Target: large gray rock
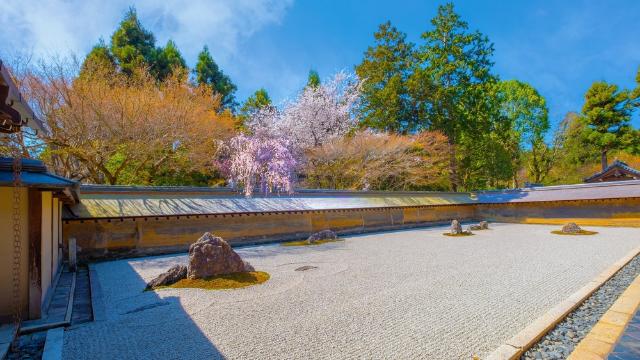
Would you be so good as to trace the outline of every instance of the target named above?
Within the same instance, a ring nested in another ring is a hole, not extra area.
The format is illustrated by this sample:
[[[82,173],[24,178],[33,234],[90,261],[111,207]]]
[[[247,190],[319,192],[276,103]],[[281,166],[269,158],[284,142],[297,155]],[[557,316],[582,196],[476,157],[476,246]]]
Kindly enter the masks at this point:
[[[146,289],[149,290],[161,286],[168,286],[173,284],[187,277],[187,266],[181,265],[175,265],[167,271],[161,274],[152,280],[147,284]]]
[[[191,279],[205,278],[219,275],[242,272],[250,272],[255,270],[250,264],[242,260],[241,258],[223,238],[214,236],[207,232],[196,242],[191,245],[189,249],[189,263],[187,277]]]
[[[450,233],[454,235],[461,234],[463,233],[463,230],[461,225],[459,221],[455,219],[454,219],[451,224],[451,226]]]
[[[315,243],[322,240],[336,240],[338,237],[336,233],[334,231],[330,230],[323,230],[321,231],[313,234],[306,240],[310,243]]]
[[[565,233],[573,234],[581,232],[582,230],[576,223],[570,222],[569,222],[562,227],[562,232]]]

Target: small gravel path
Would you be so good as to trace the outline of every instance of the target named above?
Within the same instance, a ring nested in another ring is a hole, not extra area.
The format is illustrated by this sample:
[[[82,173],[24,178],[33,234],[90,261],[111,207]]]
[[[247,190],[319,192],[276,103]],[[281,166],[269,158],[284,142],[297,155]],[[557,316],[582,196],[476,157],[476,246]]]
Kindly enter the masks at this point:
[[[604,284],[595,292],[579,307],[553,329],[535,345],[520,358],[524,360],[545,359],[566,359],[577,345],[589,332],[592,328],[640,273],[640,256],[636,256],[614,276]]]
[[[65,332],[64,359],[201,359],[205,358],[256,359],[290,358],[301,359],[331,358],[336,359],[373,358],[469,359],[473,354],[486,355],[559,302],[566,298],[632,249],[640,245],[639,228],[598,228],[599,235],[579,237],[551,235],[552,226],[509,224],[493,224],[491,230],[477,232],[474,236],[457,238],[443,237],[444,227],[388,232],[347,237],[346,241],[311,247],[256,246],[240,249],[239,253],[258,270],[270,272],[272,278],[263,285],[228,291],[210,291],[194,289],[171,289],[143,292],[146,282],[175,263],[187,263],[186,255],[115,261],[97,264],[96,271],[104,293],[107,320],[80,325]],[[308,271],[294,271],[301,266],[316,266]]]

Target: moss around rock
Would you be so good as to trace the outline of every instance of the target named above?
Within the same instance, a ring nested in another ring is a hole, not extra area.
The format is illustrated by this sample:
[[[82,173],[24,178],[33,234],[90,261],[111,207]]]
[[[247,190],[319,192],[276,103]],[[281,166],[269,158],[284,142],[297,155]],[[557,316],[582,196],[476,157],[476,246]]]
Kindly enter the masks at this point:
[[[584,230],[579,227],[576,223],[570,222],[563,226],[561,230],[553,231],[552,232],[553,234],[564,235],[592,235],[597,234],[597,232]]]
[[[453,237],[462,237],[475,235],[473,233],[469,232],[461,232],[463,233],[458,233],[454,234],[450,233],[443,233],[443,235]]]
[[[578,232],[574,232],[568,233],[570,232],[564,232],[560,230],[553,230],[555,231],[551,231],[551,233],[559,235],[570,235],[568,236],[575,235],[591,235],[598,234],[598,232],[594,231],[582,230],[576,231]]]
[[[184,279],[164,288],[193,288],[213,290],[232,289],[241,288],[264,283],[271,277],[267,272],[253,271],[255,272],[245,272],[228,274],[199,279]]]

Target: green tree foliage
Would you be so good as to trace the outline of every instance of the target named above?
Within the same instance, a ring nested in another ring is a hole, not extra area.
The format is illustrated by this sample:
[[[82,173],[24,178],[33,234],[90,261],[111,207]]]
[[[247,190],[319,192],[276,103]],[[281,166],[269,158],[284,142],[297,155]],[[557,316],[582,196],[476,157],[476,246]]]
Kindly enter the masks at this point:
[[[501,81],[498,85],[498,95],[500,115],[505,125],[501,132],[504,136],[506,148],[513,160],[512,177],[517,188],[517,172],[522,164],[523,154],[527,152],[529,178],[536,183],[540,183],[548,171],[550,163],[549,152],[544,140],[545,135],[549,129],[548,110],[545,99],[530,85],[516,80]]]
[[[166,78],[175,70],[185,70],[187,67],[186,63],[175,43],[171,40],[169,40],[164,48],[159,49],[156,63],[154,66],[157,79],[162,80]]]
[[[80,71],[80,76],[90,76],[99,71],[107,71],[113,74],[116,74],[116,62],[108,47],[104,42],[105,41],[101,39],[98,44],[94,46],[87,56],[82,64]]]
[[[432,30],[422,33],[423,44],[417,52],[419,64],[411,81],[415,98],[426,115],[423,126],[442,131],[449,139],[449,153],[451,188],[456,191],[461,185],[459,173],[457,148],[463,138],[470,138],[466,134],[473,134],[472,141],[489,141],[486,135],[490,134],[495,108],[494,100],[486,94],[491,94],[493,85],[497,79],[491,74],[493,47],[486,36],[477,31],[473,32],[468,30],[468,25],[454,10],[454,5],[450,3],[439,7],[437,16],[431,20]]]
[[[389,21],[380,26],[374,34],[375,45],[366,50],[363,61],[356,68],[356,73],[363,81],[362,91],[363,95],[361,111],[364,125],[368,127],[383,130],[403,133],[416,130],[418,126],[418,119],[408,87],[408,80],[412,73],[412,68],[414,60],[414,45],[406,40],[406,35],[393,26]]]
[[[585,95],[585,102],[582,110],[587,126],[587,132],[586,136],[587,142],[594,145],[600,150],[601,158],[601,163],[603,170],[607,165],[607,155],[610,150],[622,149],[631,145],[633,141],[634,132],[630,124],[632,108],[632,104],[630,92],[626,90],[619,90],[618,86],[604,82],[594,82]]]
[[[240,116],[246,118],[250,117],[253,114],[262,108],[271,105],[272,103],[267,91],[263,88],[260,88],[246,100],[243,104],[240,109]]]
[[[141,66],[148,66],[152,68],[150,72],[155,73],[155,66],[159,51],[155,46],[155,39],[154,35],[143,27],[138,18],[134,8],[130,8],[121,22],[119,26],[113,34],[111,40],[111,52],[117,61],[121,71],[128,75],[133,74],[134,70]]]
[[[212,57],[207,46],[205,46],[198,56],[198,60],[194,72],[197,84],[209,86],[213,91],[221,96],[221,103],[224,108],[233,110],[236,106],[235,95],[236,87],[227,75],[225,75],[215,62]]]
[[[321,85],[321,80],[319,75],[317,71],[315,70],[310,70],[308,76],[308,80],[306,86],[307,87],[316,88]]]
[[[599,157],[599,151],[597,147],[587,142],[587,127],[586,123],[579,113],[572,112],[568,112],[558,126],[554,136],[552,147],[552,152],[553,166],[548,177],[544,182],[549,184],[568,183],[577,183],[582,182],[583,178],[591,174],[582,171],[585,164],[593,163]]]

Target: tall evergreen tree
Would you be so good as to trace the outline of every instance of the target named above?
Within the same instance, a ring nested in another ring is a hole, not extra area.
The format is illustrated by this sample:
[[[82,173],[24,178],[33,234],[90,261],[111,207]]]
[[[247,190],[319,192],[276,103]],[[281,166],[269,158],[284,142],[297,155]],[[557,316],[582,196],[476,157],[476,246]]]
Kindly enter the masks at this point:
[[[121,70],[127,74],[132,74],[135,68],[141,66],[148,66],[152,68],[152,72],[158,56],[158,50],[155,46],[155,39],[152,33],[145,29],[140,22],[137,16],[136,10],[132,7],[128,11],[118,27],[111,37],[111,52],[115,58]]]
[[[164,79],[171,74],[173,70],[178,69],[186,69],[187,67],[186,63],[175,43],[171,40],[169,40],[164,48],[158,49],[158,55],[156,63],[154,67],[155,71],[156,77],[160,80]]]
[[[317,71],[315,70],[310,70],[308,76],[308,80],[306,86],[307,87],[316,88],[321,85],[321,80],[319,75]]]
[[[260,88],[246,100],[240,109],[240,115],[244,117],[249,117],[257,111],[264,107],[272,105],[272,103],[267,91],[263,88]]]
[[[362,91],[363,95],[361,109],[364,126],[387,131],[404,132],[415,130],[418,126],[417,115],[414,104],[410,95],[407,82],[412,72],[412,66],[414,62],[414,45],[406,40],[406,34],[401,32],[389,22],[380,25],[378,29],[374,34],[375,45],[366,50],[363,61],[356,68],[356,73],[363,81]]]
[[[97,71],[101,72],[106,71],[112,74],[116,73],[116,63],[114,58],[104,40],[100,39],[99,43],[92,48],[85,58],[81,66],[80,72],[80,76],[89,76]]]
[[[453,191],[457,190],[461,185],[459,173],[457,148],[464,133],[473,133],[476,137],[475,141],[482,141],[481,137],[489,131],[494,113],[492,98],[487,96],[497,79],[491,74],[493,47],[486,36],[477,31],[469,32],[467,23],[454,11],[454,5],[450,3],[439,7],[437,16],[431,20],[432,30],[422,33],[424,44],[417,52],[419,64],[415,71],[412,87],[416,98],[427,117],[423,118],[424,125],[443,132],[449,139],[450,178]]]
[[[585,101],[582,110],[587,126],[588,130],[587,138],[589,142],[599,148],[601,156],[601,164],[603,171],[607,166],[607,155],[609,151],[623,148],[627,146],[632,142],[633,130],[630,123],[633,103],[631,100],[630,92],[626,90],[619,90],[618,86],[604,82],[594,82],[585,95]]]
[[[235,95],[236,87],[227,75],[225,75],[215,62],[212,57],[207,46],[205,46],[198,56],[198,60],[194,72],[196,78],[196,82],[200,85],[205,85],[211,87],[213,91],[220,95],[222,107],[229,109],[234,110],[236,106]]]

